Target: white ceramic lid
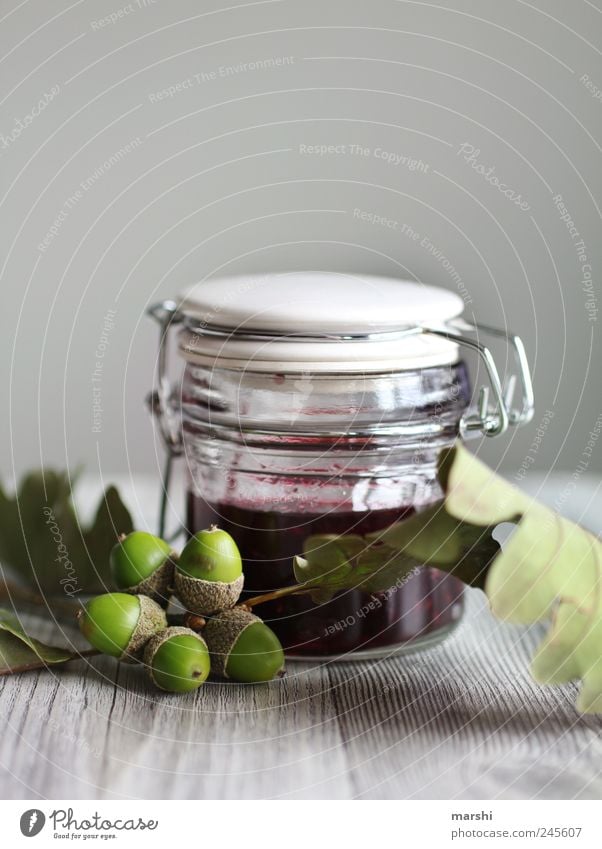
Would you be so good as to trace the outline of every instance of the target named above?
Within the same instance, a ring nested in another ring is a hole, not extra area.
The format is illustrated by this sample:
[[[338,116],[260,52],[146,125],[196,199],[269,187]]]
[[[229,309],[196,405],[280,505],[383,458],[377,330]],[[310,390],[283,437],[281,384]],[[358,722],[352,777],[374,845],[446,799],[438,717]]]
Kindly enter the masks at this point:
[[[179,299],[179,311],[185,315],[187,328],[180,335],[180,349],[186,359],[220,367],[266,371],[372,371],[419,368],[452,363],[458,360],[457,344],[429,334],[417,334],[391,339],[391,334],[424,325],[439,325],[461,314],[464,304],[458,295],[443,289],[416,282],[368,275],[315,272],[291,272],[221,278],[204,281],[192,287]],[[370,339],[340,339],[345,336],[355,337],[372,334]],[[209,332],[224,328],[223,334]]]

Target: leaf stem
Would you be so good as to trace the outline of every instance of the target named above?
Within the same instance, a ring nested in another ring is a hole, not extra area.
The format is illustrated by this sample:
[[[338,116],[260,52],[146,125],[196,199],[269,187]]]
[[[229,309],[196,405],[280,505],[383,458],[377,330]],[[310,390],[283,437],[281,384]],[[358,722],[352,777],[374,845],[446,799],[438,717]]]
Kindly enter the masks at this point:
[[[66,663],[86,658],[100,655],[102,653],[95,649],[91,649],[75,653],[70,657],[57,662],[49,663],[40,658],[36,661],[18,666],[5,669],[0,669],[0,677],[13,674],[19,674],[24,672],[33,671],[41,669],[48,669],[57,666],[61,667]]]
[[[241,606],[251,608],[257,605],[261,604],[291,595],[298,595],[307,594],[313,591],[316,587],[312,585],[300,584],[282,588],[260,595],[244,599],[240,602]]]

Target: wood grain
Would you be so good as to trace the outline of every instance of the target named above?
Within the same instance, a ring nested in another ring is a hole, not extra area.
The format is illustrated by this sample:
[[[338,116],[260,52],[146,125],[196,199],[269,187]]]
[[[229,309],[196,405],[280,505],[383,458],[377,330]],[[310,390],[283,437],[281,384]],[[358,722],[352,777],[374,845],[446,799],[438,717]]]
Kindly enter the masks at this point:
[[[0,679],[0,715],[4,727],[0,740],[0,795],[4,798],[164,798],[168,799],[363,798],[599,798],[602,794],[600,720],[580,717],[573,709],[574,687],[542,689],[531,682],[525,669],[540,632],[499,625],[490,617],[482,594],[471,591],[464,624],[443,644],[425,653],[368,662],[316,666],[292,662],[284,679],[261,687],[210,683],[193,695],[182,697],[159,694],[146,680],[142,669],[101,658],[57,670]],[[51,627],[37,631],[40,637],[51,637]]]

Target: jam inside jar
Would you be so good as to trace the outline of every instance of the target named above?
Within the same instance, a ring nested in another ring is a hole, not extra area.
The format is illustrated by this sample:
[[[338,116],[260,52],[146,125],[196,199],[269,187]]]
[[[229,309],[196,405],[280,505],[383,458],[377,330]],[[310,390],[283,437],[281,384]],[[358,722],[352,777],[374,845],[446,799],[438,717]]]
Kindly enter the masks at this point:
[[[469,381],[463,361],[447,366],[380,375],[310,375],[305,397],[300,398],[298,375],[245,375],[244,386],[235,374],[187,364],[181,395],[187,466],[189,474],[187,527],[190,534],[215,523],[233,535],[243,556],[245,580],[243,599],[295,584],[292,559],[303,552],[305,540],[313,534],[369,534],[383,529],[434,502],[441,494],[436,478],[436,462],[439,451],[455,437],[460,416],[469,402]],[[405,577],[386,592],[370,593],[358,589],[342,591],[328,601],[315,605],[308,596],[287,596],[258,605],[255,610],[278,635],[288,656],[349,659],[392,654],[431,643],[448,633],[462,614],[462,583],[454,577],[431,568],[422,568]],[[246,431],[221,426],[221,414],[234,407],[252,421],[261,416],[267,406],[271,417],[294,418],[294,432]],[[351,416],[352,423],[345,434],[326,435],[326,422]],[[374,433],[366,434],[366,421],[375,422]]]
[[[444,635],[460,618],[462,611],[462,583],[454,577],[431,568],[422,568],[385,592],[369,593],[358,589],[343,591],[329,601],[316,605],[306,596],[289,596],[257,605],[254,609],[278,635],[288,656],[311,657],[343,656],[352,652],[356,657],[389,653],[404,646],[414,647],[416,641]],[[189,492],[189,528],[198,529],[217,523],[237,540],[244,559],[245,587],[241,600],[294,584],[292,558],[302,551],[304,539],[311,534],[364,534],[377,531],[411,514],[412,508],[397,510],[376,510],[363,513],[285,514],[279,511],[262,511],[227,504],[211,505]]]

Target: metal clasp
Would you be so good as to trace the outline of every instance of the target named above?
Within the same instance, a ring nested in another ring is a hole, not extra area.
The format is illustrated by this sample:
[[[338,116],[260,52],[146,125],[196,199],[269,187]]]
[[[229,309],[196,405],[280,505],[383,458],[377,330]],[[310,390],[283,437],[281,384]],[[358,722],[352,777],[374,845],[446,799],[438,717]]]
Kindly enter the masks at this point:
[[[472,324],[459,317],[441,326],[423,326],[424,331],[456,342],[478,353],[485,366],[489,381],[489,386],[482,386],[479,391],[477,406],[466,412],[460,421],[460,434],[478,430],[488,437],[496,436],[506,431],[509,426],[519,426],[528,422],[532,419],[534,411],[534,396],[530,372],[524,346],[520,337],[487,325]],[[509,375],[502,386],[496,365],[490,350],[477,339],[464,335],[461,331],[478,335],[482,333],[504,339],[512,351],[516,364],[521,387],[521,404],[517,408],[513,404],[517,380],[516,374]],[[490,395],[493,391],[494,405],[490,406]]]
[[[147,406],[159,425],[160,433],[167,450],[162,477],[161,501],[160,502],[158,536],[164,537],[169,488],[173,459],[181,455],[183,451],[182,435],[178,420],[173,411],[172,402],[173,391],[167,371],[168,343],[169,331],[172,325],[180,323],[182,319],[177,310],[177,304],[169,299],[153,305],[146,312],[158,323],[160,332],[156,373],[156,386],[146,397]]]

